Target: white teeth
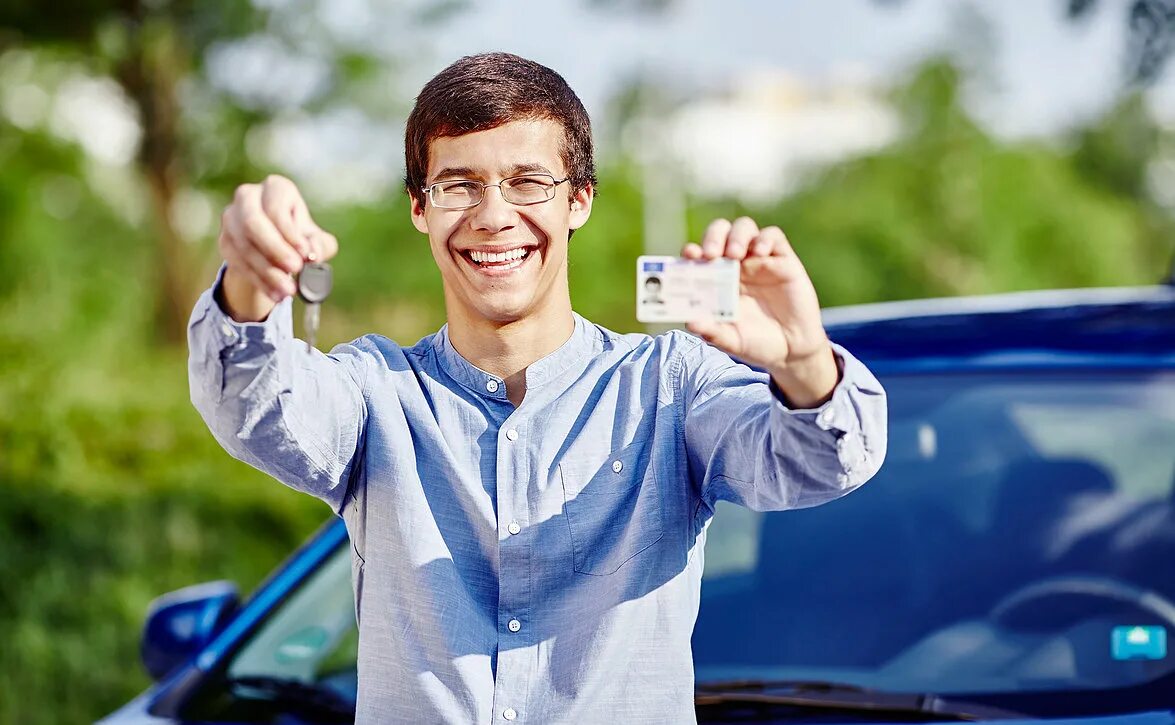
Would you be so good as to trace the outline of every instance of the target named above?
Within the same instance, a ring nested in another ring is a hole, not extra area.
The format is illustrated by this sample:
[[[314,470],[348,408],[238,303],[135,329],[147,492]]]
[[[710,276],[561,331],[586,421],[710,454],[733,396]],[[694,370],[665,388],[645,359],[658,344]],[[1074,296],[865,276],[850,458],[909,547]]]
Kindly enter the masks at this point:
[[[469,253],[474,262],[481,263],[498,263],[520,259],[527,255],[527,251],[525,248],[517,248],[507,252],[495,253],[490,253],[473,250]]]

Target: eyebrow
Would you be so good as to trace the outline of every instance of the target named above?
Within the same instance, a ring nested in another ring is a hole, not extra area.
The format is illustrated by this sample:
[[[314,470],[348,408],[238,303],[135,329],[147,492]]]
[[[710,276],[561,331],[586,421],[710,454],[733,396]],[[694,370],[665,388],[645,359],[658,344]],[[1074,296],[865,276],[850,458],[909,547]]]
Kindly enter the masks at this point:
[[[471,167],[460,166],[458,167],[446,167],[440,170],[433,178],[434,182],[447,179],[464,179],[479,180],[483,178],[481,173]],[[503,174],[503,178],[532,173],[543,173],[555,176],[547,167],[538,163],[522,163],[508,167]]]
[[[479,174],[469,167],[447,167],[440,170],[434,177],[434,181],[445,179],[460,178],[477,178]]]
[[[535,163],[528,163],[526,164],[516,164],[508,170],[507,176],[513,176],[532,173],[541,173],[554,175],[551,171],[541,164]]]

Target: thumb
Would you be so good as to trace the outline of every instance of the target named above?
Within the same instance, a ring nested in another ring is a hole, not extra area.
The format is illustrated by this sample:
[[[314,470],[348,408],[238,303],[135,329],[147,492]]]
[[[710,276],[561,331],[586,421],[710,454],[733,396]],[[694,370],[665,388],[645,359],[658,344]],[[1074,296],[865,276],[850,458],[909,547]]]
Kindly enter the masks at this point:
[[[334,236],[322,230],[312,218],[308,208],[303,201],[294,209],[294,219],[308,247],[311,261],[325,262],[337,254],[337,241]]]
[[[324,262],[330,260],[337,254],[338,248],[337,238],[333,235],[315,226],[313,231],[310,233],[309,238],[316,251],[317,260]]]

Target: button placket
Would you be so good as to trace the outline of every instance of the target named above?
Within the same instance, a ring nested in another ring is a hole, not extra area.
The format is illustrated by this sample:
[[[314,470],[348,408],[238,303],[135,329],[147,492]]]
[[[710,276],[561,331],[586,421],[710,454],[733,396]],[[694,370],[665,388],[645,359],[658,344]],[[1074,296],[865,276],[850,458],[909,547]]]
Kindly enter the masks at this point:
[[[221,323],[221,332],[223,337],[226,342],[231,343],[237,342],[238,336],[236,331],[229,322],[226,320]]]
[[[496,475],[497,509],[499,532],[499,570],[498,607],[501,617],[498,621],[497,670],[494,685],[494,700],[501,707],[508,703],[518,706],[525,706],[527,692],[534,674],[535,659],[528,632],[523,626],[531,615],[531,536],[516,536],[529,524],[530,506],[529,492],[531,473],[526,448],[526,421],[515,412],[504,421],[498,430]],[[518,719],[518,711],[513,707],[497,710],[503,720]]]

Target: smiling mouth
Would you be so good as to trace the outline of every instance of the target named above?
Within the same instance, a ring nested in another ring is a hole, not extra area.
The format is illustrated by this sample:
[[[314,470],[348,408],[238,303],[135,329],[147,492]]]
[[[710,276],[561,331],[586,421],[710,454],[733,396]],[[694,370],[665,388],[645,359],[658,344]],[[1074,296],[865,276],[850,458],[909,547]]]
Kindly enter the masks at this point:
[[[532,247],[522,247],[500,252],[490,252],[478,250],[466,250],[460,253],[464,258],[476,267],[485,270],[506,270],[521,266],[526,260],[530,258],[536,249]]]

